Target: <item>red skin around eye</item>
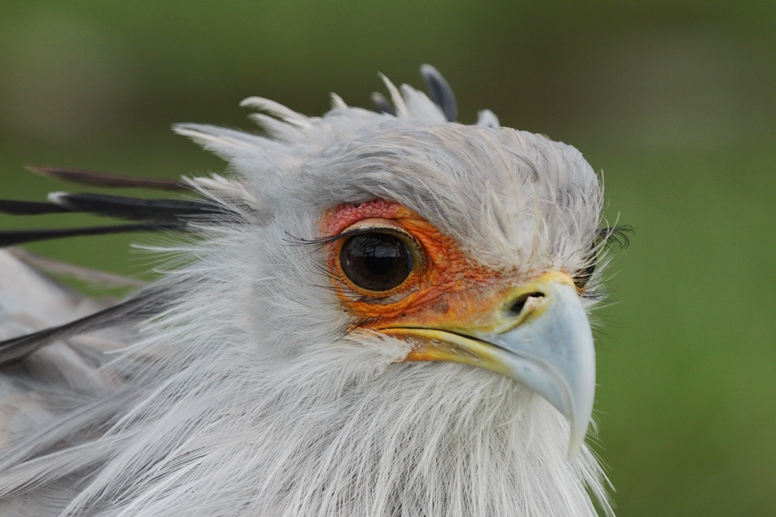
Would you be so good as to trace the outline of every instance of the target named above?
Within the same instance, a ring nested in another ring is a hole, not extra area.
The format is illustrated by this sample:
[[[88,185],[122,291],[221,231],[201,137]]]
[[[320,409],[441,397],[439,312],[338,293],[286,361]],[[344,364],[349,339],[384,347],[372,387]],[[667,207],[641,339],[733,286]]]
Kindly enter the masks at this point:
[[[377,199],[366,203],[341,205],[327,212],[323,217],[322,226],[324,231],[324,235],[329,236],[336,235],[357,222],[366,219],[386,219],[390,220],[410,216],[413,212],[396,203],[390,202],[381,199]]]
[[[486,300],[500,290],[498,280],[501,276],[498,272],[484,267],[469,259],[459,248],[453,239],[440,233],[434,226],[413,211],[397,203],[378,199],[366,203],[341,205],[326,213],[320,223],[325,236],[335,236],[363,219],[379,224],[381,220],[389,227],[399,227],[411,235],[421,245],[424,262],[423,268],[412,274],[402,286],[390,292],[392,300],[382,299],[378,300],[370,293],[361,291],[348,280],[339,267],[337,258],[341,244],[334,243],[328,257],[329,267],[335,282],[342,304],[361,320],[361,326],[379,328],[407,323],[419,324],[429,320],[460,319],[466,313],[465,319],[478,318],[490,303]]]

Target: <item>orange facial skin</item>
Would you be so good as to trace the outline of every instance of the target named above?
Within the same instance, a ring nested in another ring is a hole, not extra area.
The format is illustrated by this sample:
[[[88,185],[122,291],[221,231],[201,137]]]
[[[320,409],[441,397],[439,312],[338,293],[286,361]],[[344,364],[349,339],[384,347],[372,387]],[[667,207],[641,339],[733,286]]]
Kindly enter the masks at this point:
[[[452,239],[442,234],[427,221],[411,210],[399,204],[379,199],[357,205],[340,205],[325,215],[321,224],[325,236],[334,236],[356,225],[399,230],[407,233],[418,243],[419,263],[403,283],[387,293],[374,293],[355,286],[346,277],[339,266],[339,255],[344,239],[332,243],[328,257],[328,266],[338,294],[344,306],[357,317],[357,327],[391,333],[390,329],[409,328],[428,328],[461,332],[479,329],[485,331],[494,327],[508,308],[508,300],[514,299],[515,286],[520,284],[514,276],[481,266],[466,256]],[[430,360],[421,357],[412,360]]]

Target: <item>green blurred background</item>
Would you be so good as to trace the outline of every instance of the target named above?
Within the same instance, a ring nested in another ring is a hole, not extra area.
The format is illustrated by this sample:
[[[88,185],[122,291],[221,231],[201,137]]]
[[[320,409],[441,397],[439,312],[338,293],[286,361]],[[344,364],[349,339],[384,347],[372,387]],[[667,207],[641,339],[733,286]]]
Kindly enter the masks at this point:
[[[600,451],[616,490],[613,496],[621,516],[776,515],[776,274],[774,203],[776,196],[776,1],[731,2],[714,1],[656,2],[458,1],[244,1],[133,2],[4,0],[0,20],[0,196],[41,200],[47,191],[69,187],[23,172],[25,163],[70,166],[128,174],[169,177],[223,170],[223,164],[169,131],[173,122],[196,121],[252,129],[237,102],[251,94],[268,97],[309,115],[327,111],[329,91],[336,91],[351,105],[369,106],[369,92],[382,89],[377,73],[421,87],[418,65],[432,62],[457,90],[462,122],[474,122],[478,108],[494,109],[504,125],[542,133],[577,146],[605,177],[609,218],[636,227],[630,248],[618,254],[611,268],[614,304],[597,313],[607,326],[599,335],[598,419],[600,423]],[[33,250],[88,266],[141,276],[149,261],[143,254],[125,252],[130,241],[144,241],[142,235],[40,243]],[[38,227],[87,220],[36,219]],[[3,217],[0,228],[20,224]]]

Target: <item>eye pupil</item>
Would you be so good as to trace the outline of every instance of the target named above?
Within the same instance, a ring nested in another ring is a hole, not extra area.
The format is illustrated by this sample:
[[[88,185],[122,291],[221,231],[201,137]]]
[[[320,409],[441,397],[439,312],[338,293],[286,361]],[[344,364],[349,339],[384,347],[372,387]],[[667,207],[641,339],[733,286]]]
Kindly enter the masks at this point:
[[[340,262],[343,272],[356,286],[373,291],[388,291],[402,284],[413,270],[413,259],[412,254],[407,245],[400,237],[386,233],[374,232],[350,237],[343,245],[340,254]]]
[[[396,250],[391,248],[375,248],[375,254],[366,254],[363,259],[366,268],[373,276],[387,276],[395,266],[395,262],[397,258]]]

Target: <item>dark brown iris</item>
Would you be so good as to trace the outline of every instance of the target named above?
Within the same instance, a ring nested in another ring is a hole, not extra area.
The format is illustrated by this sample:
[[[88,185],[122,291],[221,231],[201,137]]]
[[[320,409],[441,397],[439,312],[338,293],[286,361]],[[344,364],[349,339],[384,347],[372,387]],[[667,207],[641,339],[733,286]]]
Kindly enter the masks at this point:
[[[352,283],[363,289],[379,292],[389,291],[402,284],[413,270],[414,265],[413,256],[407,244],[399,237],[389,233],[372,232],[351,236],[343,245],[340,252],[340,264],[343,272]]]

